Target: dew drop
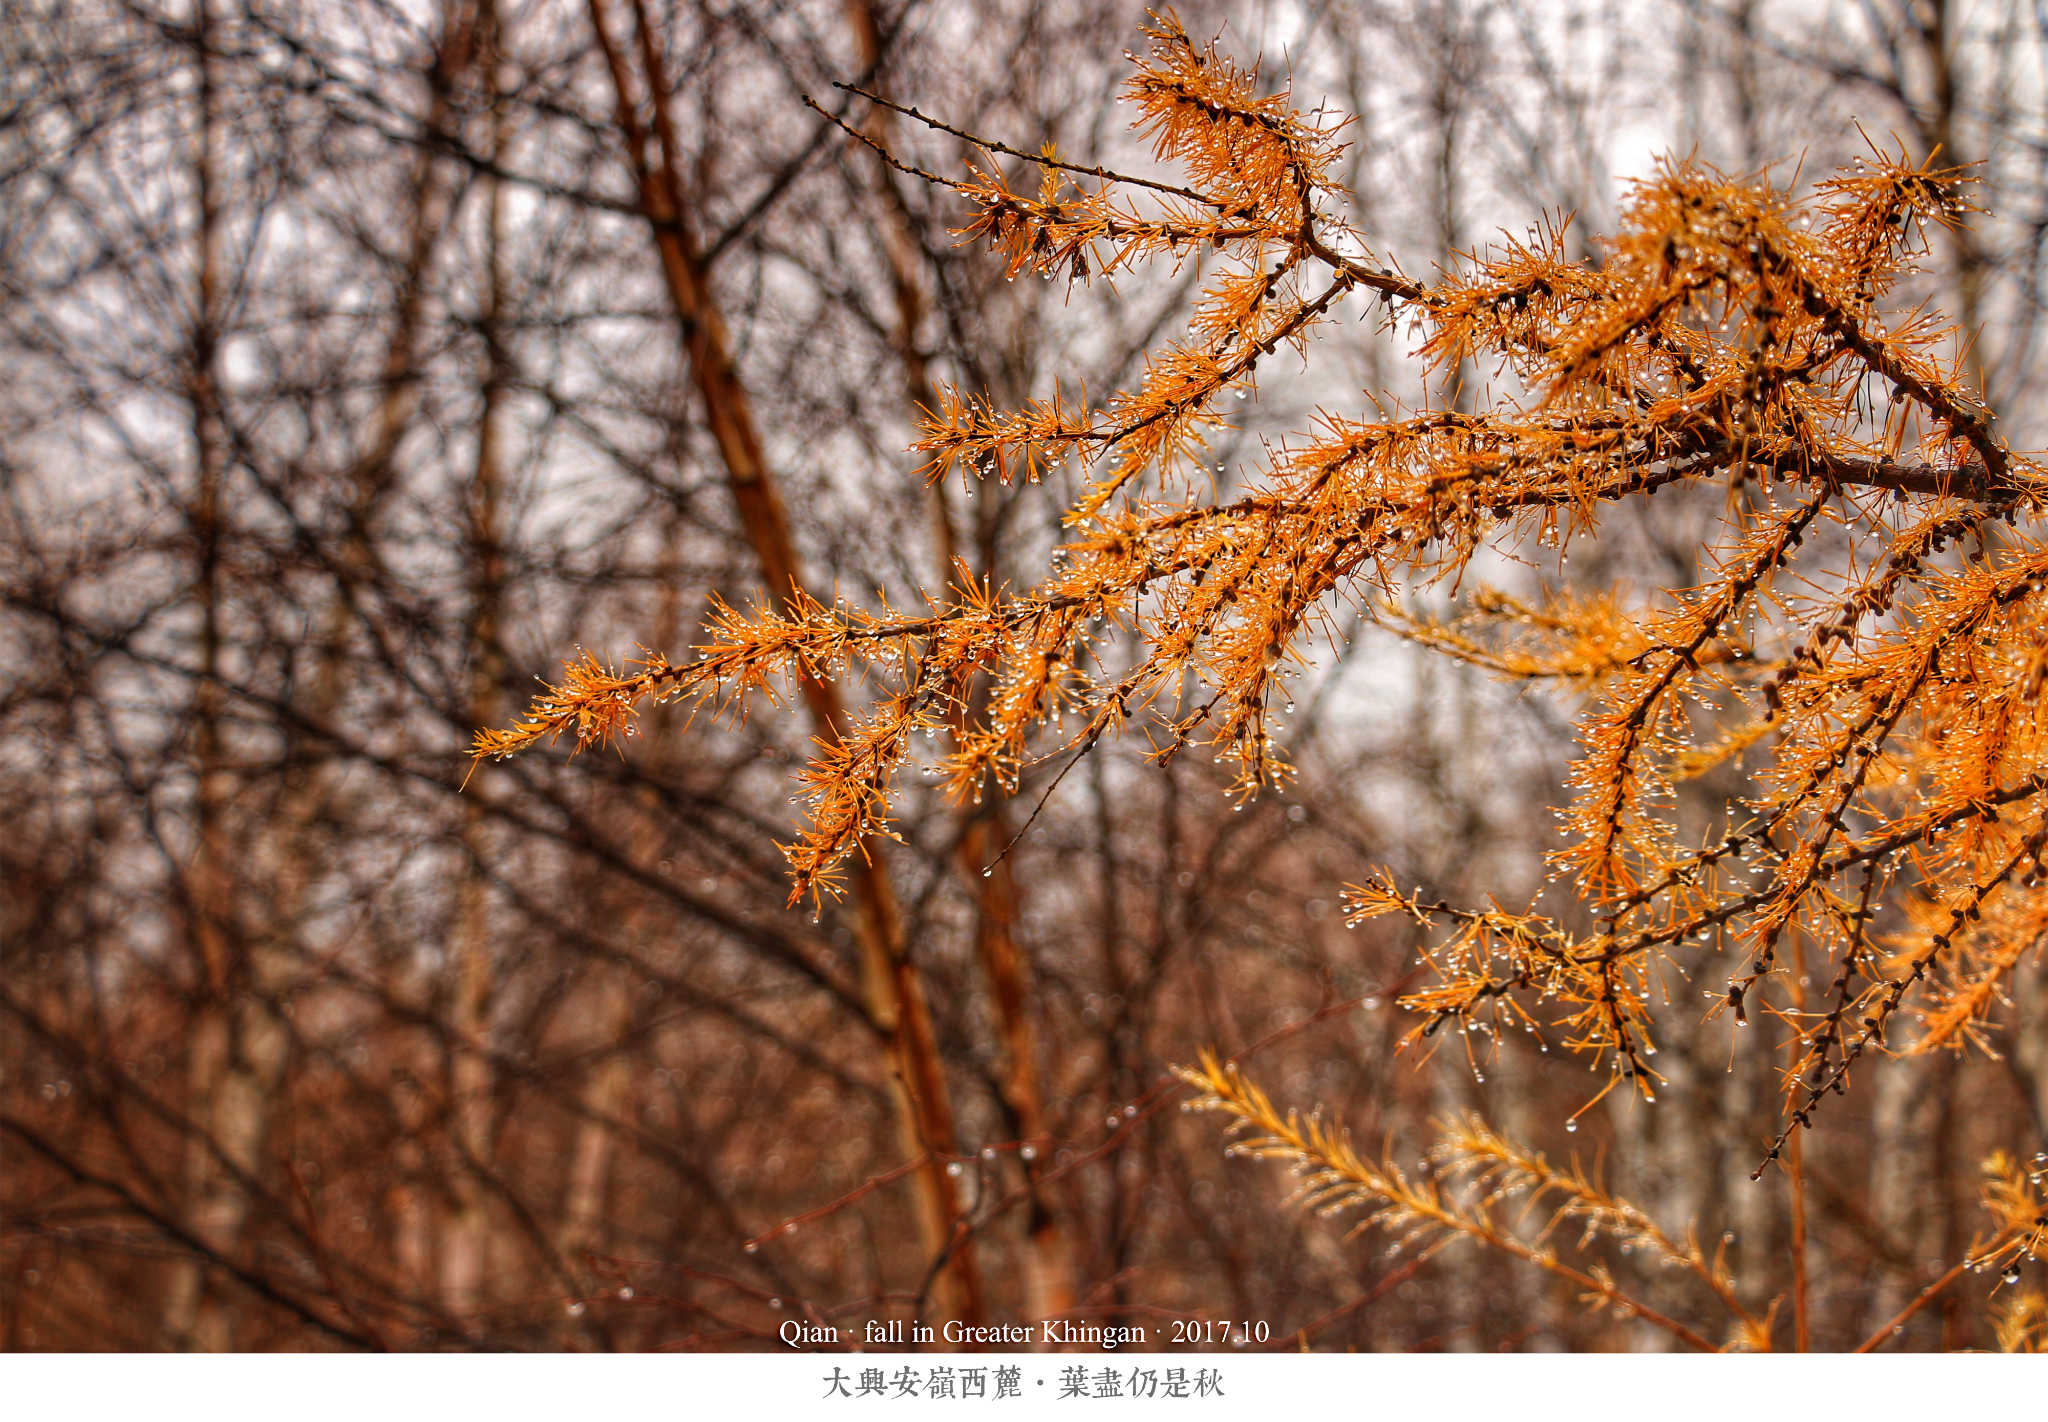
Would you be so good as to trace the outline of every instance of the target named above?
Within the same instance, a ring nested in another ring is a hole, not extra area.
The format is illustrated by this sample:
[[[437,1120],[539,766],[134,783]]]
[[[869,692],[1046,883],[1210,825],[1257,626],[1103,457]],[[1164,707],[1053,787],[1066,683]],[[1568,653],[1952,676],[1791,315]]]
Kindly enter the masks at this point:
[[[1565,1128],[1568,1133],[1575,1133],[1578,1129],[1578,1121],[1574,1118],[1568,1120],[1565,1125]]]

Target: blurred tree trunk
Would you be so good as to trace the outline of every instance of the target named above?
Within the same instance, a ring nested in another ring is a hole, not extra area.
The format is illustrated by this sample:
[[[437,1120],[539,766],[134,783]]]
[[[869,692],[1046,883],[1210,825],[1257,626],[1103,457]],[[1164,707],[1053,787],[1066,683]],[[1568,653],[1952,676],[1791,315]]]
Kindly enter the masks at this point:
[[[486,1178],[493,1161],[494,1082],[491,1011],[497,974],[490,896],[483,869],[494,857],[482,810],[465,806],[448,990],[450,1003],[447,1095],[450,1133],[457,1162],[436,1225],[438,1285],[443,1305],[458,1322],[474,1331],[478,1316],[490,1303],[492,1212]],[[479,328],[484,355],[474,465],[467,498],[470,579],[466,721],[474,728],[493,724],[504,713],[501,602],[503,592],[501,410],[509,366],[504,347],[504,195],[495,172],[481,178],[485,222],[484,299]],[[447,91],[474,70],[489,94],[489,155],[495,165],[504,156],[506,119],[497,76],[501,43],[494,0],[481,0],[472,18],[462,13],[459,0],[446,0],[444,38],[428,121],[431,130],[448,122]],[[432,244],[426,232],[426,189],[434,163],[430,151],[422,151],[413,281],[415,293]],[[376,462],[389,461],[400,431],[387,417]],[[409,329],[417,295],[402,308]],[[387,396],[387,414],[397,413]]]
[[[663,65],[642,0],[632,2],[642,78],[647,87],[659,152],[658,166],[651,163],[624,60],[607,29],[601,0],[590,0],[591,23],[613,80],[619,130],[638,180],[643,213],[652,229],[666,286],[682,327],[692,373],[726,469],[728,482],[772,604],[783,609],[804,582],[780,499],[774,486],[689,223]],[[945,1158],[958,1152],[947,1086],[919,971],[912,960],[880,843],[864,840],[845,868],[852,887],[870,1016],[892,1044],[903,1101],[899,1109],[905,1148],[926,1158],[918,1173],[925,1247],[939,1269],[937,1303],[946,1315],[972,1322],[981,1316],[980,1290],[971,1238],[955,1232],[961,1209]],[[846,715],[832,684],[806,675],[801,684],[820,737],[836,737]]]
[[[196,146],[192,173],[197,196],[197,268],[187,386],[199,483],[187,520],[197,542],[200,668],[195,692],[196,848],[189,879],[188,915],[200,972],[189,1048],[188,1119],[194,1132],[189,1148],[188,1213],[193,1230],[220,1259],[237,1260],[250,1204],[247,1186],[263,1172],[271,1099],[284,1069],[287,1037],[265,1001],[264,963],[237,925],[228,816],[235,786],[230,754],[223,742],[223,528],[228,445],[217,366],[225,306],[221,253],[223,213],[220,101],[210,0],[197,0],[191,40],[196,77]],[[233,1346],[233,1317],[222,1288],[197,1261],[179,1264],[171,1274],[166,1311],[168,1333],[181,1347],[220,1352]]]
[[[1030,960],[1015,933],[1022,906],[1010,852],[1012,836],[1003,786],[992,783],[983,802],[961,806],[956,866],[975,902],[974,949],[989,985],[999,1041],[999,1091],[1014,1138],[1034,1148],[1020,1167],[1033,1186],[1022,1275],[1025,1314],[1038,1319],[1063,1316],[1075,1301],[1075,1264],[1052,1187],[1040,1183],[1049,1147]],[[910,420],[915,423],[937,398],[923,344],[928,306],[923,258],[914,239],[915,219],[891,170],[877,159],[872,166],[883,210],[879,217],[896,309],[895,333]],[[929,490],[938,566],[934,587],[960,579],[1000,579],[992,532],[973,546],[974,559],[963,556],[947,484],[934,479]],[[877,93],[887,94],[882,24],[874,0],[845,0],[863,64]],[[978,720],[987,708],[986,678],[976,680],[951,719],[950,745],[957,751],[962,728]],[[880,148],[892,150],[893,126],[890,111],[878,105],[872,109],[865,131]]]
[[[592,1024],[585,1049],[596,1057],[583,1085],[581,1118],[576,1127],[569,1159],[563,1210],[562,1252],[573,1268],[583,1262],[586,1254],[608,1248],[607,1203],[611,1174],[618,1152],[618,1125],[630,1097],[633,1069],[622,1047],[636,1017],[628,968],[621,963],[593,964],[597,981],[589,1014]],[[667,780],[676,759],[681,732],[666,708],[654,708],[648,715],[638,760],[645,776],[626,849],[634,863],[649,864],[664,858],[667,828],[658,811],[656,785]],[[683,634],[682,583],[676,550],[681,530],[673,519],[662,537],[668,552],[661,576],[651,646],[681,646]],[[618,915],[620,939],[629,951],[659,930],[659,918],[642,896],[635,895]]]

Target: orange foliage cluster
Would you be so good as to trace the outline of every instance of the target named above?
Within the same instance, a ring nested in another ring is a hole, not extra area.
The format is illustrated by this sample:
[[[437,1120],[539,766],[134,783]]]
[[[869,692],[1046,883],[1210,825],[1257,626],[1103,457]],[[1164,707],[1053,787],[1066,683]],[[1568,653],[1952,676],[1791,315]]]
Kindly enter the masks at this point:
[[[1927,1014],[1917,1051],[1975,1038],[2006,974],[2048,927],[2042,682],[2048,675],[2048,549],[2015,520],[2040,514],[2048,470],[2008,449],[1958,375],[1950,332],[1931,314],[1889,315],[1884,302],[1935,232],[1962,219],[1965,174],[1881,155],[1794,195],[1678,161],[1638,184],[1597,264],[1571,261],[1557,226],[1485,252],[1431,284],[1401,275],[1347,226],[1333,168],[1345,130],[1275,94],[1162,17],[1126,88],[1136,128],[1181,184],[1130,178],[1036,154],[1036,190],[1012,188],[996,155],[945,183],[971,206],[962,237],[986,241],[1012,274],[1083,281],[1147,263],[1199,263],[1205,285],[1182,334],[1155,354],[1137,387],[1100,400],[1057,393],[1012,413],[948,392],[917,443],[933,478],[1036,478],[1069,462],[1089,477],[1050,567],[1027,589],[957,584],[918,609],[866,609],[794,596],[786,611],[718,609],[715,639],[682,667],[655,656],[629,674],[581,661],[513,730],[480,735],[477,753],[495,757],[569,731],[583,744],[621,732],[638,703],[680,695],[740,705],[788,676],[865,677],[880,691],[804,775],[810,821],[788,850],[797,895],[832,891],[836,865],[890,825],[890,784],[915,766],[918,740],[968,719],[949,753],[924,766],[964,799],[1151,716],[1162,760],[1196,744],[1234,765],[1241,797],[1285,780],[1271,730],[1335,603],[1352,599],[1392,630],[1508,677],[1555,680],[1586,698],[1554,870],[1596,915],[1591,934],[1535,913],[1427,902],[1388,881],[1352,890],[1354,918],[1407,914],[1439,931],[1425,955],[1436,979],[1403,999],[1422,1025],[1550,1033],[1647,1097],[1657,1086],[1651,982],[1667,949],[1705,934],[1740,947],[1749,965],[1714,992],[1734,1019],[1795,941],[1824,989],[1787,1017],[1805,1052],[1787,1078],[1786,1131],[1805,1125],[1912,1001]],[[1303,353],[1347,297],[1378,297],[1432,371],[1488,370],[1497,390],[1482,407],[1323,413],[1236,496],[1217,502],[1211,443],[1282,345]],[[1399,610],[1392,598],[1441,584],[1456,592],[1481,553],[1560,561],[1615,502],[1707,481],[1726,485],[1728,512],[1702,581],[1633,606],[1609,589],[1534,604],[1483,590],[1453,624]],[[1564,1213],[1649,1240],[1726,1298],[1715,1262],[1663,1238],[1587,1184],[1474,1136],[1462,1148],[1476,1169],[1566,1198]],[[1749,799],[1702,844],[1682,842],[1671,810],[1675,783],[1753,747],[1768,750]],[[1345,1147],[1330,1188],[1374,1193],[1404,1218],[1447,1223],[1425,1199],[1359,1165]],[[1886,897],[1910,904],[1910,930],[1879,943],[1865,929]],[[1269,1113],[1216,1070],[1211,1093],[1247,1120]],[[1114,674],[1098,649],[1115,638],[1132,650]],[[2040,1247],[2014,1217],[2005,1248]]]

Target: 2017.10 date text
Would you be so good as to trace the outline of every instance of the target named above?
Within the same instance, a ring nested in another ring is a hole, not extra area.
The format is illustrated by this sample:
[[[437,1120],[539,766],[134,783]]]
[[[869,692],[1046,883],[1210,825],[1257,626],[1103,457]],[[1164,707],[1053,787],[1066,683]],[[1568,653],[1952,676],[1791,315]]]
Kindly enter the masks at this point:
[[[1229,1346],[1242,1347],[1251,1344],[1264,1344],[1270,1340],[1270,1327],[1264,1320],[1236,1320],[1226,1318],[1176,1320],[1171,1322],[1169,1344],[1181,1346]]]

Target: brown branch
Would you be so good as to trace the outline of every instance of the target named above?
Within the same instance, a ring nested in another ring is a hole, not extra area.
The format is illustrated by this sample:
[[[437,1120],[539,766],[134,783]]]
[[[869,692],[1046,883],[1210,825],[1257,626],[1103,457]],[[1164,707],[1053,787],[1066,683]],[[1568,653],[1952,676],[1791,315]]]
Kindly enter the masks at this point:
[[[972,134],[924,114],[917,108],[903,106],[859,86],[835,82],[833,88],[856,94],[879,106],[988,151],[1018,158],[1044,167],[1091,176],[1119,185],[1140,188],[1182,198],[1225,211],[1234,210],[1234,204],[1190,189],[1118,173],[1099,166],[1076,164],[1041,153],[1032,153]],[[903,171],[923,178],[939,186],[953,186],[947,180],[897,165]],[[829,118],[830,114],[804,95],[804,102]],[[848,129],[859,137],[859,131]]]
[[[1864,1340],[1853,1352],[1859,1354],[1873,1352],[1891,1338],[1905,1323],[1971,1267],[1971,1260],[1967,1257],[1925,1288],[1899,1313]]]

